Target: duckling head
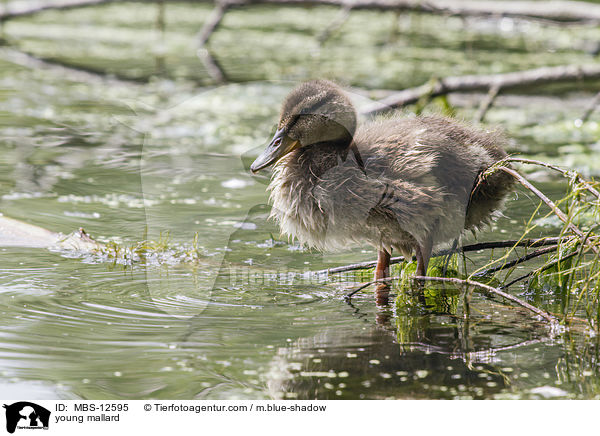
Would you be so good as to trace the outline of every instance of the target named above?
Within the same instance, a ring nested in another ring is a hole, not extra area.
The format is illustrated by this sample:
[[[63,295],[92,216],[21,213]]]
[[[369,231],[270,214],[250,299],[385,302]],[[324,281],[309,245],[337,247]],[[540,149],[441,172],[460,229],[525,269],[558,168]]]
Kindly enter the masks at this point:
[[[306,147],[316,147],[324,145],[334,145],[343,150],[350,146],[356,127],[356,112],[352,103],[340,87],[332,82],[325,80],[314,80],[302,84],[295,88],[286,98],[283,104],[277,130],[273,138],[262,154],[254,161],[250,168],[255,172],[274,164],[287,154],[299,148]]]

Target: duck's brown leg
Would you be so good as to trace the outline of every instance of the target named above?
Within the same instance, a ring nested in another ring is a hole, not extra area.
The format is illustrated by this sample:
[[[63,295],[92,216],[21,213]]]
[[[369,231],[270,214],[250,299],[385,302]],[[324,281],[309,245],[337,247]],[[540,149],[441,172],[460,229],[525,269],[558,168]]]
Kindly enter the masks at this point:
[[[384,279],[389,277],[390,253],[383,249],[378,251],[378,258],[377,265],[375,271],[374,279],[377,280]],[[375,293],[376,303],[379,305],[384,305],[388,303],[389,291],[389,284],[386,282],[380,282],[376,284]]]
[[[416,276],[426,276],[427,272],[428,264],[431,256],[433,245],[431,236],[430,238],[429,236],[423,244],[417,244],[416,249],[417,265]]]
[[[374,279],[377,280],[389,277],[390,254],[385,250],[378,250],[378,256],[377,265],[375,271],[375,275]]]

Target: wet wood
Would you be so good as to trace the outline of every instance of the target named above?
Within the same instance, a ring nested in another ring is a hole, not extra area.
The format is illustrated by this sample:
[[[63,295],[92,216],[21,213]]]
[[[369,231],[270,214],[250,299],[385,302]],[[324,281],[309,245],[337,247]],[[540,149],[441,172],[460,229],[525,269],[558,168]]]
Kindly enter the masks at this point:
[[[422,276],[417,276],[413,278],[417,281],[439,282],[450,283],[462,286],[466,286],[499,296],[529,310],[535,314],[541,317],[553,325],[557,325],[558,321],[554,316],[512,295],[491,286],[471,280],[466,280],[455,278],[428,277]]]

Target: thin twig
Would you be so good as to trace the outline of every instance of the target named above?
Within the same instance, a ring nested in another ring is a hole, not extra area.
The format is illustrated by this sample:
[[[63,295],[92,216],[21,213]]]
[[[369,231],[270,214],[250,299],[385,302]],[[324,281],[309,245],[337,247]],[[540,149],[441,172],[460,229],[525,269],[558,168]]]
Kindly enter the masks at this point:
[[[600,199],[600,192],[593,187],[589,182],[581,177],[578,173],[571,170],[567,170],[551,164],[544,162],[536,160],[521,158],[507,157],[503,161],[529,164],[542,166],[553,170],[561,173],[566,177],[570,178],[575,177],[579,183],[585,185],[586,189],[595,196]]]
[[[524,275],[517,278],[513,280],[507,284],[500,287],[501,289],[505,289],[516,283],[529,277],[534,274],[539,274],[551,268],[561,262],[577,255],[582,255],[584,251],[585,244],[582,243],[579,249],[565,256],[561,257],[551,262],[545,264],[541,267],[536,270],[531,271]],[[600,224],[596,224],[589,229],[586,234],[583,242],[584,242],[588,239],[596,239],[597,241],[598,236],[591,236],[592,233]]]
[[[535,251],[519,258],[513,260],[502,265],[496,267],[483,270],[474,274],[473,273],[473,277],[480,277],[490,275],[502,270],[510,268],[521,263],[523,263],[532,259],[551,252],[555,250],[559,245],[553,245]]]
[[[226,11],[228,10],[229,6],[228,2],[219,0],[215,4],[214,8],[205,22],[203,26],[197,35],[197,40],[198,48],[200,48],[207,44],[211,36],[217,29],[220,25]]]
[[[592,114],[600,104],[600,92],[598,92],[582,116],[581,119],[582,122],[586,122]]]
[[[392,277],[388,277],[386,278],[382,278],[370,281],[356,288],[352,291],[344,296],[345,300],[349,301],[351,298],[353,296],[360,291],[373,284],[384,282],[388,282],[393,279]]]
[[[335,274],[345,272],[357,270],[373,268],[377,265],[377,261],[367,261],[363,262],[341,266],[322,270],[315,271],[310,273],[312,275]],[[390,265],[400,263],[406,260],[402,255],[397,257],[392,257],[390,260]]]
[[[477,251],[487,249],[521,247],[528,247],[528,248],[552,245],[575,238],[572,236],[564,236],[562,237],[529,238],[528,239],[510,240],[477,243],[464,246],[457,249],[456,252],[466,252]]]
[[[495,294],[529,310],[552,324],[557,324],[558,320],[554,316],[512,295],[491,286],[474,281],[455,278],[429,277],[424,276],[416,276],[412,278],[417,281],[425,281],[451,283],[463,286],[469,286],[483,290],[488,293]],[[401,278],[397,276],[375,280],[361,286],[345,296],[345,299],[348,300],[355,294],[361,290],[375,283],[397,279]]]
[[[347,21],[350,16],[350,13],[352,9],[352,4],[348,4],[343,6],[337,17],[335,17],[329,25],[321,32],[317,38],[320,45],[323,45],[330,37],[333,33],[337,30]]]
[[[574,256],[578,254],[581,251],[576,251],[561,258],[551,262],[536,270],[531,271],[524,275],[517,278],[513,280],[507,284],[500,286],[500,289],[504,289],[508,288],[512,285],[527,278],[536,273],[540,273],[547,270],[551,268],[557,264]]]
[[[551,208],[553,212],[567,227],[570,230],[582,239],[584,238],[583,232],[569,220],[567,216],[558,208],[554,202],[553,202],[534,186],[526,179],[513,169],[501,166],[496,168],[510,174],[525,187],[541,199],[547,206]],[[592,244],[587,244],[596,254],[600,254],[597,247]]]
[[[223,84],[228,82],[227,78],[223,69],[220,64],[217,60],[212,54],[209,49],[205,48],[199,48],[197,51],[197,55],[205,67],[208,74],[213,80],[216,84]]]
[[[211,36],[219,27],[223,19],[226,12],[230,7],[228,2],[219,0],[215,4],[214,8],[201,29],[198,33],[197,38],[197,55],[204,65],[208,73],[217,84],[222,84],[227,82],[227,79],[223,69],[208,48],[208,43]]]
[[[502,86],[498,83],[491,85],[487,94],[483,100],[482,100],[477,112],[474,117],[474,122],[482,122],[486,114],[493,104],[500,91],[501,87]]]
[[[565,242],[574,237],[567,236],[565,237],[555,237],[500,241],[486,242],[471,244],[460,247],[454,250],[449,249],[441,250],[433,254],[432,257],[438,257],[456,253],[478,251],[486,249],[522,247],[539,247],[551,245],[555,245],[559,242]],[[367,261],[359,263],[352,264],[316,271],[309,273],[315,275],[332,274],[372,268],[376,266],[377,261]],[[403,262],[407,259],[402,256],[390,258],[390,264],[395,264]]]
[[[471,286],[483,290],[488,293],[494,294],[504,298],[516,304],[529,310],[552,324],[557,324],[558,320],[554,316],[512,295],[491,286],[474,281],[455,278],[427,277],[422,276],[416,276],[413,280],[451,283],[464,286]]]

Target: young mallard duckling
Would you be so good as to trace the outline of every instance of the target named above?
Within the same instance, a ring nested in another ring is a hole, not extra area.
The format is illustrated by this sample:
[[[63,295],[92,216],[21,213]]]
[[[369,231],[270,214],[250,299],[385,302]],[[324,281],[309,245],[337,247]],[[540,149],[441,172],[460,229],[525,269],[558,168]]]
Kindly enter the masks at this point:
[[[325,80],[316,80],[301,84],[288,95],[283,104],[278,128],[272,141],[251,166],[253,173],[275,164],[270,186],[273,208],[271,214],[278,222],[283,233],[298,239],[302,244],[322,250],[342,248],[352,242],[365,241],[378,249],[378,262],[375,274],[376,280],[389,277],[389,262],[392,249],[396,249],[409,258],[415,250],[417,261],[417,275],[425,276],[433,247],[456,239],[466,230],[475,230],[488,223],[512,187],[512,178],[503,172],[496,172],[478,184],[478,176],[494,163],[506,156],[501,136],[472,128],[447,118],[429,116],[408,118],[396,116],[366,123],[357,128],[356,112],[350,100],[336,84]]]

